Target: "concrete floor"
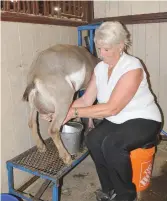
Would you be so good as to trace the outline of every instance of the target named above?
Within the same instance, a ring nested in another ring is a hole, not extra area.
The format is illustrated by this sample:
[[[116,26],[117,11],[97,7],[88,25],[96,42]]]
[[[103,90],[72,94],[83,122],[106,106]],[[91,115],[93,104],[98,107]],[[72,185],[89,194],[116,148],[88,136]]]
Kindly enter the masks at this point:
[[[96,201],[94,192],[98,187],[99,189],[99,182],[98,178],[96,174],[95,168],[90,156],[89,156],[63,178],[63,185],[61,191],[61,197],[60,201]],[[167,142],[161,142],[158,146],[158,148],[155,159],[150,187],[145,191],[140,194],[138,200],[143,201],[167,201]],[[52,199],[52,185],[51,183],[45,192],[42,197],[42,200],[49,201],[53,200]],[[40,185],[42,181],[43,180],[38,180],[33,188],[31,187],[28,191],[33,195]]]
[[[159,146],[158,145],[158,150],[156,155],[155,160],[151,182],[151,184],[149,188],[141,194],[141,201],[167,201],[167,142],[161,142]]]

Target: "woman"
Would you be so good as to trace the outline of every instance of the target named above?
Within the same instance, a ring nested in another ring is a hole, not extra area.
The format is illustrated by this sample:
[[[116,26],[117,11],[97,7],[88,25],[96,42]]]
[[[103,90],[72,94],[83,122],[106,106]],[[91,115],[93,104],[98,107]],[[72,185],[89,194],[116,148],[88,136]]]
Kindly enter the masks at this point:
[[[161,125],[161,116],[159,110],[149,89],[145,73],[142,65],[138,59],[125,53],[125,51],[129,44],[128,33],[126,29],[118,22],[105,22],[96,30],[94,40],[100,56],[102,60],[95,68],[90,83],[83,96],[75,101],[74,102],[71,107],[64,122],[64,124],[71,119],[76,117],[95,118],[104,118],[100,124],[95,128],[90,131],[86,138],[86,144],[94,161],[101,185],[102,191],[97,193],[97,200],[106,201],[112,200],[115,201],[132,201],[136,199],[136,191],[135,186],[132,182],[132,171],[129,153],[133,150],[138,148],[151,141],[155,140],[160,129]],[[93,104],[97,97],[98,104],[94,105]]]

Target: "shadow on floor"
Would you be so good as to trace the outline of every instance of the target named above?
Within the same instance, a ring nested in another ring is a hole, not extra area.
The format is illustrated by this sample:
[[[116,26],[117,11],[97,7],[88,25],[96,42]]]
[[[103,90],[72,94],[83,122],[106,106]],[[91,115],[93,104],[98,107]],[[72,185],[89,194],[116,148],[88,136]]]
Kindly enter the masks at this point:
[[[161,172],[160,170],[161,175],[156,177],[153,177],[151,180],[151,184],[149,188],[145,191],[141,193],[141,199],[139,200],[144,201],[167,201],[167,160],[164,165],[161,168]]]

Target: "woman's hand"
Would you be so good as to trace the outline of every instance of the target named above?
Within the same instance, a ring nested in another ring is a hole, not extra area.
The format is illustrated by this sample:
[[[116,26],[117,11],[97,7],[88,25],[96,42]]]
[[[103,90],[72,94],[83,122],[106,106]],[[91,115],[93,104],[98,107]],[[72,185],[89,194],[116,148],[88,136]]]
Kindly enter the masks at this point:
[[[68,112],[66,117],[63,123],[63,125],[73,118],[75,118],[74,115],[74,108],[71,107]]]

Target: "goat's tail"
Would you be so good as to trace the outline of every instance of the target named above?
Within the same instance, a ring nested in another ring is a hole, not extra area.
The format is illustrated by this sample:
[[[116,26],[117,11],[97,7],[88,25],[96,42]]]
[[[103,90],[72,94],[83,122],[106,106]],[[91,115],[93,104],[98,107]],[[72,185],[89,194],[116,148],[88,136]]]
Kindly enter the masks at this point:
[[[27,101],[28,103],[29,99],[29,95],[31,91],[31,90],[35,88],[35,85],[33,81],[32,83],[28,84],[28,85],[25,90],[22,98],[23,101]]]

